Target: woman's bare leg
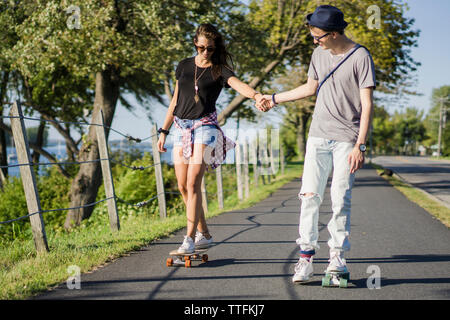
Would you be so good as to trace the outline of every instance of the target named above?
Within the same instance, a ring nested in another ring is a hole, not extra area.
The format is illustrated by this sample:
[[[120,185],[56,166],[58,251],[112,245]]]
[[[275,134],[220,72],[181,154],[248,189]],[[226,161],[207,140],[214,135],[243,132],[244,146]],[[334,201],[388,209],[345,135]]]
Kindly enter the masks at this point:
[[[187,189],[188,193],[187,208],[187,214],[188,222],[187,235],[194,239],[197,228],[198,228],[200,232],[207,233],[208,230],[203,209],[202,202],[201,183],[206,169],[206,165],[203,159],[203,156],[206,145],[202,144],[194,144],[192,157],[190,158],[187,176]]]
[[[182,146],[177,146],[173,148],[173,159],[176,177],[177,179],[178,188],[182,196],[185,206],[187,205],[188,196],[187,187],[187,176],[189,164],[189,160],[184,159],[182,152]]]

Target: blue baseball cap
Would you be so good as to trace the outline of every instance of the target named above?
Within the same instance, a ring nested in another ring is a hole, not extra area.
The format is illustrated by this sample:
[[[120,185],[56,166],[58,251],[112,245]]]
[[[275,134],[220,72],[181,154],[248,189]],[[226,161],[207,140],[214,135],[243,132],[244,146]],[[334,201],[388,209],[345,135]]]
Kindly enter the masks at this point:
[[[348,24],[344,19],[344,15],[342,11],[335,7],[330,5],[322,5],[317,7],[313,14],[307,14],[307,21],[310,26],[316,27],[325,30],[329,31],[334,30],[343,30]]]

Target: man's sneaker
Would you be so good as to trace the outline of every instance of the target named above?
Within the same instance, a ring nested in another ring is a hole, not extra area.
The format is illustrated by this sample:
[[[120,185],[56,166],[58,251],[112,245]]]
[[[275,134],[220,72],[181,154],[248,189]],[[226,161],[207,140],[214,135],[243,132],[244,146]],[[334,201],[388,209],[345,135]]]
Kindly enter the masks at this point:
[[[338,272],[347,273],[348,271],[346,264],[346,260],[343,258],[343,254],[338,251],[330,251],[330,255],[329,264],[325,272]]]
[[[309,281],[311,277],[313,274],[313,264],[312,266],[313,259],[312,257],[308,259],[301,256],[295,267],[295,273],[292,279],[293,283],[300,283]]]
[[[187,236],[185,236],[182,245],[177,249],[178,253],[193,253],[195,250],[195,246],[194,242],[191,237]]]
[[[198,249],[204,249],[210,247],[213,242],[213,238],[207,239],[203,234],[203,233],[197,231],[195,238],[195,248]]]

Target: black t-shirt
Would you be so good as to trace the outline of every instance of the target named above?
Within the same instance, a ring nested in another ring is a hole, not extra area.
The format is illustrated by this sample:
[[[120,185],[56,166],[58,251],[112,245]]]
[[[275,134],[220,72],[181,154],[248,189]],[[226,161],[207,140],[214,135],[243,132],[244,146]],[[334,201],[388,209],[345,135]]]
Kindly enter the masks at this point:
[[[223,87],[229,87],[227,82],[230,77],[235,76],[232,70],[222,66],[222,75],[214,81],[211,70],[209,66],[198,81],[198,94],[200,99],[197,104],[194,99],[195,93],[194,77],[195,71],[195,57],[183,59],[178,65],[176,71],[176,78],[178,81],[178,97],[177,104],[174,110],[173,114],[179,118],[184,119],[197,119],[215,111],[215,103]],[[197,79],[205,69],[197,66]]]

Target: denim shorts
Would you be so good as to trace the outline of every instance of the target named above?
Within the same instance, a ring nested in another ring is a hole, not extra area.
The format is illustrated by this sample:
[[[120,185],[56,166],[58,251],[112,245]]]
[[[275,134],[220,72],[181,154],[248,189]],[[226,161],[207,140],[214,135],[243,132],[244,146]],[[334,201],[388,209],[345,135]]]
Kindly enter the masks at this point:
[[[194,139],[194,144],[204,144],[214,148],[217,140],[218,130],[216,126],[212,125],[203,125],[198,127],[193,131]],[[173,134],[173,146],[182,146],[182,130],[175,127],[175,130]],[[184,125],[187,128],[191,128],[199,119],[192,120],[188,119],[183,119]]]

